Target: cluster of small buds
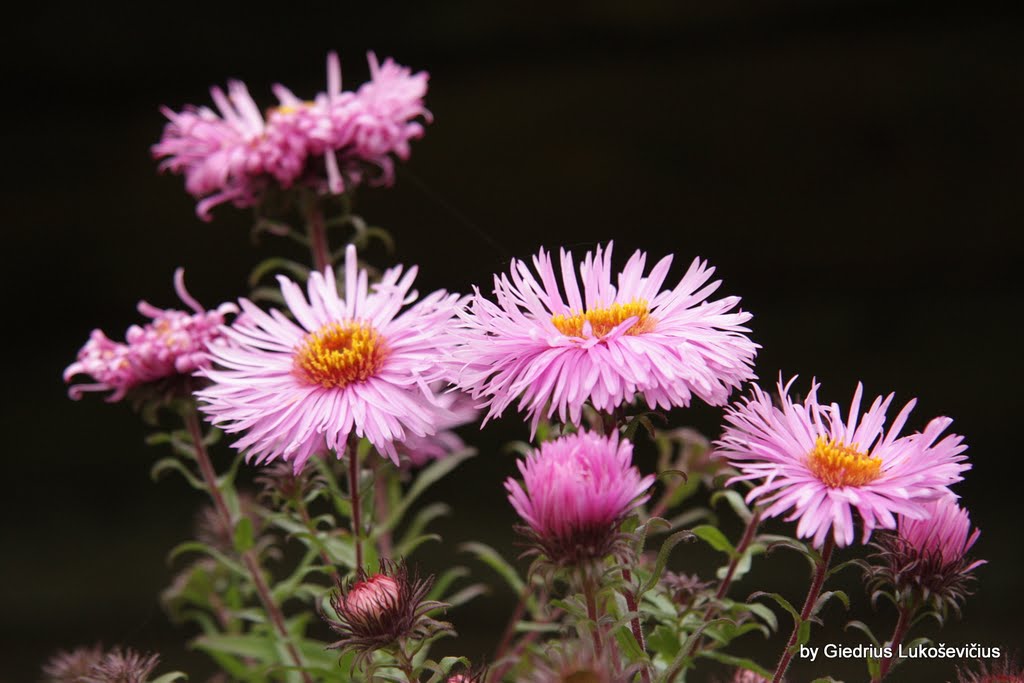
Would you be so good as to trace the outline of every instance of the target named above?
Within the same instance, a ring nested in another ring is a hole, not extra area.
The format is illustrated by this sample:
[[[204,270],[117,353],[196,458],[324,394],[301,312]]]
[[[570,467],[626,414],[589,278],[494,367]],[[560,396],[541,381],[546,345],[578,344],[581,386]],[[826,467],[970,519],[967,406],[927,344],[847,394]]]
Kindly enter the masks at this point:
[[[155,157],[164,160],[160,168],[184,175],[187,191],[199,200],[196,214],[208,221],[210,208],[228,201],[241,208],[256,205],[271,185],[287,189],[299,182],[321,193],[338,194],[363,181],[368,168],[374,171],[371,183],[390,185],[394,180],[394,157],[405,160],[410,155],[410,140],[423,136],[422,120],[430,120],[423,103],[428,77],[424,72],[415,73],[387,58],[382,65],[373,53],[368,54],[371,80],[354,92],[342,90],[340,64],[335,52],[328,56],[327,89],[312,100],[303,100],[278,83],[273,89],[279,103],[264,116],[242,82],[231,81],[226,92],[214,86],[210,92],[219,112],[206,107],[186,107],[181,113],[164,108],[168,121],[161,141],[151,148]]]
[[[696,574],[685,574],[668,571],[662,576],[661,583],[667,589],[674,602],[683,609],[689,609],[694,606],[698,598],[714,584],[710,582],[702,581]]]
[[[183,269],[177,269],[174,278],[175,289],[182,301],[192,309],[192,313],[171,309],[160,309],[144,301],[138,304],[138,311],[152,320],[148,324],[132,326],[126,331],[126,342],[113,342],[100,330],[94,330],[78,354],[76,362],[67,367],[64,373],[65,383],[83,374],[92,377],[93,383],[71,385],[69,396],[75,400],[90,391],[111,391],[106,400],[110,402],[121,401],[131,390],[166,380],[190,376],[194,372],[209,365],[207,351],[213,345],[228,343],[221,330],[228,315],[238,311],[234,304],[226,303],[213,310],[206,310],[185,290]]]
[[[115,648],[107,653],[100,646],[90,648],[81,648],[68,652],[61,652],[54,656],[44,667],[44,683],[146,683],[159,663],[159,656],[155,654],[142,654],[130,649]]]

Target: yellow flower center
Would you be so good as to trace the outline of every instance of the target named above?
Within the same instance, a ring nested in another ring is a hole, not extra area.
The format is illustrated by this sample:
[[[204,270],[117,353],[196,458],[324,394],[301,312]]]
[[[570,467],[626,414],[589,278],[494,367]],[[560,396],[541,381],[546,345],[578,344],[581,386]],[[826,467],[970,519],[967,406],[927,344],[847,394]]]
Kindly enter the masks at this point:
[[[351,383],[365,381],[378,371],[387,355],[388,349],[382,336],[368,324],[350,321],[341,323],[330,323],[307,335],[295,352],[294,365],[296,374],[310,384],[318,384],[326,388],[341,388]]]
[[[872,457],[858,450],[858,445],[847,446],[844,442],[818,436],[814,448],[809,456],[808,465],[811,472],[828,487],[833,488],[848,486],[862,486],[878,478],[881,472],[882,459]]]
[[[313,106],[315,102],[306,100],[297,104],[284,104],[274,107],[268,108],[267,113],[268,117],[275,112],[284,115],[288,115]]]
[[[647,300],[635,299],[627,303],[616,303],[606,307],[596,307],[586,311],[552,316],[552,323],[562,334],[572,337],[583,337],[585,323],[589,322],[592,337],[602,338],[623,322],[636,316],[636,321],[624,334],[629,335],[637,335],[653,330],[656,321],[649,316]]]

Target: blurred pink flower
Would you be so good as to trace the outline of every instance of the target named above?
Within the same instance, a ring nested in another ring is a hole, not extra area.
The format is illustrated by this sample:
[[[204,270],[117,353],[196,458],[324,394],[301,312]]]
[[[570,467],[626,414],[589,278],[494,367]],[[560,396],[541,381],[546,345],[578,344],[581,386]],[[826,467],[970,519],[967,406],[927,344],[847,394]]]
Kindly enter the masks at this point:
[[[642,477],[632,463],[632,443],[613,434],[608,437],[584,431],[546,442],[517,463],[524,480],[522,485],[510,477],[505,483],[509,501],[528,526],[530,539],[553,561],[567,563],[604,557],[610,552],[621,521],[636,507],[648,499],[647,491],[654,482],[654,476]]]
[[[948,494],[948,486],[962,479],[961,473],[969,469],[960,435],[940,436],[952,421],[945,417],[932,419],[921,433],[898,437],[916,401],[909,402],[899,413],[887,431],[883,427],[893,396],[877,397],[866,412],[860,413],[863,388],[858,384],[846,420],[838,404],[819,405],[816,382],[802,403],[793,401],[788,392],[796,377],[784,386],[779,380],[777,398],[754,386],[752,395],[727,410],[725,431],[718,444],[717,456],[725,458],[741,472],[730,481],[760,480],[746,498],[765,507],[764,516],[771,517],[792,511],[787,521],[798,520],[797,536],[810,539],[819,548],[831,531],[839,547],[851,544],[854,538],[853,509],[859,513],[863,524],[863,542],[867,542],[876,527],[895,529],[897,513],[911,519],[923,519],[928,515],[927,501]]]
[[[93,383],[71,385],[69,397],[78,400],[85,391],[113,391],[105,400],[112,402],[120,401],[131,390],[139,386],[177,376],[187,376],[209,364],[208,350],[226,342],[220,330],[228,314],[238,311],[233,304],[223,304],[213,311],[206,311],[185,289],[183,269],[178,268],[174,277],[175,290],[182,301],[192,309],[192,313],[171,309],[161,309],[141,300],[138,305],[138,311],[152,320],[143,326],[133,325],[126,331],[126,342],[113,342],[99,329],[92,331],[89,339],[79,352],[76,362],[67,367],[64,373],[65,383],[79,375],[87,375],[95,379]]]
[[[640,395],[651,409],[688,405],[694,395],[712,405],[724,404],[732,390],[753,376],[751,366],[758,347],[745,336],[750,313],[732,311],[740,301],[735,297],[707,301],[721,283],[708,281],[715,270],[697,258],[674,289],[661,289],[672,262],[671,255],[662,259],[645,275],[646,253],[637,250],[614,280],[611,266],[612,244],[587,253],[579,267],[583,288],[581,293],[571,252],[560,251],[561,281],[557,277],[549,254],[542,249],[533,260],[535,275],[524,261],[513,261],[510,275],[494,276],[496,304],[476,291],[463,318],[464,340],[455,357],[457,384],[490,407],[488,418],[498,416],[514,401],[531,416],[534,430],[543,414],[579,425],[583,404],[589,401],[595,409],[608,412]]]
[[[466,447],[465,443],[453,429],[468,424],[478,419],[480,411],[475,407],[474,402],[467,394],[456,391],[444,392],[446,382],[435,383],[432,388],[443,411],[435,421],[436,433],[422,437],[412,436],[400,444],[398,448],[400,454],[406,456],[413,467],[422,467],[432,460],[441,459]]]
[[[228,201],[242,208],[257,204],[271,182],[287,189],[299,181],[323,193],[338,194],[361,182],[368,167],[377,171],[371,183],[388,185],[394,182],[394,158],[407,159],[410,153],[409,140],[423,136],[423,121],[431,117],[423,104],[429,76],[424,72],[414,73],[388,59],[381,66],[372,52],[367,54],[372,78],[355,92],[342,91],[340,61],[333,51],[327,59],[327,89],[310,100],[303,100],[282,84],[272,86],[279,103],[263,114],[242,82],[230,81],[227,93],[214,86],[210,92],[218,111],[205,107],[186,106],[182,112],[162,109],[168,120],[161,140],[152,149],[154,156],[163,160],[159,168],[186,176],[186,190],[198,199],[197,214],[207,221],[212,207]]]
[[[245,434],[233,445],[261,463],[280,458],[290,461],[298,472],[313,453],[335,450],[341,457],[351,433],[368,439],[379,452],[398,462],[397,445],[408,438],[432,436],[449,413],[430,385],[444,376],[443,358],[455,342],[448,329],[461,297],[438,290],[406,309],[418,296],[411,288],[417,269],[392,268],[385,272],[380,282],[370,286],[367,272],[359,268],[354,246],[346,251],[344,297],[340,296],[332,269],[311,274],[305,295],[296,283],[279,276],[282,293],[296,323],[274,309],[268,314],[243,298],[240,303],[247,320],[224,331],[234,344],[212,350],[216,366],[203,372],[214,384],[197,393],[210,420],[230,433]]]

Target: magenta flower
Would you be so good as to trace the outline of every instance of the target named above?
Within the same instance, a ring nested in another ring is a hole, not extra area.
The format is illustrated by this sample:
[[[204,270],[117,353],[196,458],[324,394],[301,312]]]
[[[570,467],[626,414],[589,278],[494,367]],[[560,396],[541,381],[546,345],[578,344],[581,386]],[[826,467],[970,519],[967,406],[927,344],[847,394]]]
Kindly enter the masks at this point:
[[[674,289],[661,290],[673,258],[665,257],[645,276],[646,253],[637,250],[613,283],[610,245],[587,253],[579,267],[583,288],[581,293],[571,253],[560,251],[561,283],[548,253],[542,249],[533,260],[536,276],[523,261],[513,261],[510,275],[495,276],[496,304],[476,292],[464,317],[464,346],[456,353],[458,384],[490,408],[488,418],[500,415],[518,397],[518,409],[527,411],[535,428],[543,414],[578,424],[585,401],[598,410],[609,412],[641,395],[651,409],[688,405],[694,395],[712,405],[724,405],[731,391],[753,375],[750,367],[758,347],[745,336],[748,312],[731,312],[740,302],[736,297],[707,301],[720,282],[707,282],[715,270],[697,258]]]
[[[169,120],[161,141],[151,148],[155,157],[163,159],[160,168],[185,175],[186,190],[198,199],[197,214],[208,221],[212,207],[229,201],[240,208],[257,205],[271,183],[286,189],[299,182],[321,193],[338,194],[361,182],[368,168],[377,171],[370,182],[389,185],[394,181],[394,158],[407,159],[410,153],[409,141],[424,134],[421,120],[430,120],[423,103],[428,77],[425,72],[414,73],[388,59],[380,66],[374,53],[368,54],[372,79],[356,92],[342,91],[340,61],[333,51],[327,59],[327,89],[310,100],[301,99],[280,83],[272,86],[279,104],[263,114],[242,82],[230,81],[227,93],[214,86],[210,92],[218,111],[205,107],[188,106],[181,112],[162,109]]]
[[[186,377],[209,364],[208,350],[226,342],[219,328],[225,323],[226,315],[238,311],[233,304],[223,304],[215,310],[207,311],[185,290],[183,270],[179,268],[174,275],[175,290],[182,301],[192,309],[192,313],[171,309],[160,309],[144,301],[138,303],[139,312],[151,318],[151,322],[143,326],[133,325],[126,331],[126,342],[113,342],[99,329],[92,331],[89,339],[79,352],[78,359],[64,371],[64,381],[69,382],[74,376],[87,375],[94,379],[93,383],[72,385],[68,395],[77,401],[85,391],[113,391],[105,400],[113,402],[123,399],[128,392],[139,386],[177,377]]]
[[[647,491],[653,483],[654,476],[642,477],[632,463],[632,443],[613,434],[608,436],[582,431],[544,443],[517,464],[523,477],[523,486],[510,477],[505,483],[510,503],[527,524],[526,533],[546,557],[558,563],[575,564],[581,560],[600,559],[612,551],[619,524],[635,508],[648,499]]]
[[[312,454],[330,449],[342,453],[351,434],[368,439],[378,451],[398,462],[397,444],[411,437],[423,437],[435,433],[448,411],[429,385],[445,376],[442,360],[455,341],[448,329],[460,297],[438,290],[403,311],[417,296],[411,289],[417,268],[386,270],[381,281],[370,287],[366,270],[359,269],[354,246],[346,251],[344,297],[340,296],[332,269],[313,273],[308,281],[308,299],[294,282],[279,276],[282,293],[296,323],[276,310],[266,313],[244,298],[240,303],[247,320],[224,330],[234,344],[212,350],[217,367],[203,371],[214,385],[197,393],[210,420],[228,432],[245,434],[234,445],[261,463],[280,458],[291,461],[298,472]]]
[[[847,546],[854,540],[853,510],[858,512],[863,524],[863,543],[867,541],[876,527],[896,529],[896,514],[923,520],[928,513],[926,502],[948,493],[948,486],[962,479],[961,473],[969,469],[961,436],[951,435],[939,439],[952,420],[942,417],[931,420],[922,433],[899,436],[916,401],[909,402],[899,413],[887,431],[883,427],[893,395],[875,398],[867,412],[860,413],[863,388],[858,385],[846,420],[838,404],[824,405],[818,403],[816,382],[803,402],[794,402],[787,393],[795,378],[786,384],[778,383],[778,407],[767,393],[755,386],[751,395],[729,409],[725,417],[728,424],[718,445],[718,456],[725,458],[741,472],[730,481],[759,480],[746,499],[765,506],[764,516],[771,517],[791,511],[787,521],[798,520],[797,536],[811,539],[820,548],[831,530],[838,545]]]

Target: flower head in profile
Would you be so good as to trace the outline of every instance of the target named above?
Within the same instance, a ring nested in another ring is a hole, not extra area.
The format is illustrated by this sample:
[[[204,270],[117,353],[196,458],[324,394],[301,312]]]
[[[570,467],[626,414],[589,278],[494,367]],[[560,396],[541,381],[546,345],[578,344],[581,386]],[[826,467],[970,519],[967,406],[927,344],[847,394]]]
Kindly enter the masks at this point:
[[[191,308],[192,312],[170,309],[161,309],[141,300],[138,305],[138,311],[152,320],[146,325],[132,325],[126,332],[124,343],[112,341],[100,330],[94,330],[78,354],[77,360],[65,369],[64,379],[67,383],[80,374],[89,376],[95,381],[91,383],[71,385],[69,397],[78,400],[85,391],[111,391],[106,400],[112,402],[120,401],[132,390],[145,385],[167,384],[188,377],[197,370],[209,365],[209,350],[226,342],[220,329],[228,315],[237,311],[233,304],[223,304],[213,311],[206,310],[185,290],[183,269],[177,269],[174,278],[175,289],[182,301]]]
[[[450,625],[428,617],[427,613],[447,605],[425,599],[433,583],[433,578],[420,579],[417,575],[410,573],[405,563],[381,559],[379,565],[379,572],[369,576],[360,568],[356,579],[347,585],[341,586],[329,597],[336,619],[324,614],[324,619],[340,638],[329,648],[358,652],[363,657],[369,657],[374,650],[386,647],[403,638],[421,639],[451,629]]]
[[[202,371],[214,384],[198,393],[202,409],[213,423],[242,437],[233,444],[259,463],[280,459],[291,461],[297,472],[313,454],[332,450],[341,455],[352,435],[368,439],[379,452],[398,462],[397,445],[406,439],[431,435],[447,412],[430,385],[445,376],[444,355],[454,342],[449,327],[460,297],[438,290],[414,304],[417,296],[411,288],[417,269],[390,268],[376,285],[370,286],[367,271],[359,268],[354,246],[346,251],[344,295],[339,294],[332,269],[311,274],[305,295],[296,283],[280,276],[281,291],[295,322],[278,311],[264,312],[245,298],[239,303],[247,319],[224,331],[233,344],[212,350],[215,367]]]
[[[509,478],[505,484],[510,502],[525,523],[522,531],[540,553],[556,564],[571,565],[602,558],[615,552],[620,522],[635,508],[647,500],[647,492],[654,480],[653,476],[642,477],[632,463],[632,443],[615,435],[605,436],[583,431],[546,442],[517,463],[524,483]]]
[[[162,160],[159,168],[185,176],[186,191],[198,199],[197,215],[209,221],[211,208],[228,201],[241,208],[257,205],[271,186],[284,189],[300,184],[322,194],[339,194],[361,182],[369,169],[373,184],[391,184],[394,179],[394,158],[408,159],[411,140],[423,135],[423,123],[430,116],[423,104],[428,76],[425,72],[414,73],[388,59],[381,65],[373,53],[368,54],[372,79],[355,92],[342,90],[340,62],[336,53],[327,55],[327,89],[311,99],[302,99],[280,83],[272,86],[279,103],[263,113],[242,81],[230,81],[226,92],[217,86],[210,90],[216,108],[188,106],[179,112],[164,107],[163,112],[168,119],[161,140],[151,149],[155,157]]]
[[[596,410],[609,412],[640,395],[651,409],[689,405],[694,396],[712,405],[724,405],[731,391],[753,375],[750,367],[758,347],[745,335],[750,314],[734,310],[740,301],[735,297],[708,301],[720,282],[709,282],[714,270],[697,258],[674,289],[662,289],[673,259],[665,256],[645,275],[647,254],[637,250],[620,273],[612,275],[612,245],[587,253],[579,267],[579,280],[571,252],[560,251],[561,279],[556,275],[551,256],[542,249],[533,260],[534,273],[524,261],[513,261],[510,274],[494,277],[496,303],[476,292],[463,316],[464,340],[455,358],[459,385],[490,408],[488,418],[498,416],[514,402],[532,417],[534,429],[544,415],[579,424],[584,403],[589,402]]]
[[[876,550],[869,563],[864,564],[870,589],[875,595],[892,589],[898,603],[919,606],[926,605],[943,615],[950,608],[959,613],[962,603],[971,592],[974,570],[985,564],[985,560],[971,560],[966,555],[979,538],[980,530],[971,527],[969,513],[958,505],[955,496],[949,494],[926,504],[926,517],[922,519],[899,516],[897,532],[885,534],[874,546]]]
[[[854,510],[859,514],[863,527],[863,542],[867,542],[875,528],[895,529],[897,515],[923,520],[928,513],[927,502],[948,493],[948,486],[962,479],[961,473],[969,469],[960,435],[941,436],[952,421],[942,416],[929,422],[923,432],[899,436],[916,401],[909,402],[885,430],[886,415],[894,396],[877,397],[866,411],[861,414],[862,386],[858,385],[847,413],[838,404],[824,405],[818,402],[816,382],[803,402],[793,401],[788,392],[795,378],[785,385],[779,382],[777,404],[769,394],[755,386],[751,395],[727,410],[725,431],[718,444],[717,456],[725,458],[741,473],[730,481],[756,481],[746,500],[764,506],[764,516],[771,517],[789,512],[788,521],[798,520],[797,534],[820,548],[830,532],[839,546],[849,545],[854,539]]]

